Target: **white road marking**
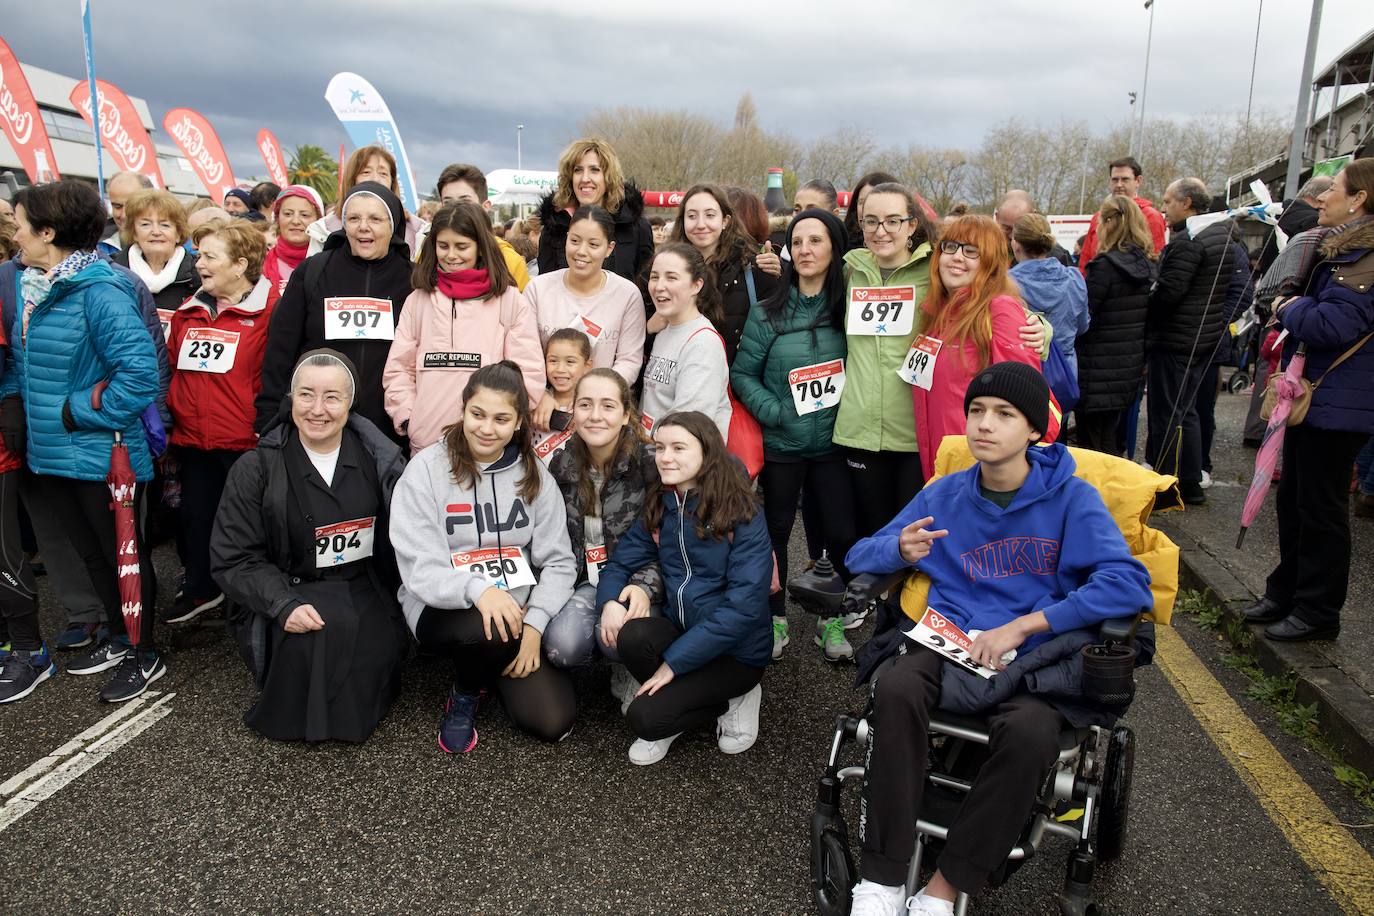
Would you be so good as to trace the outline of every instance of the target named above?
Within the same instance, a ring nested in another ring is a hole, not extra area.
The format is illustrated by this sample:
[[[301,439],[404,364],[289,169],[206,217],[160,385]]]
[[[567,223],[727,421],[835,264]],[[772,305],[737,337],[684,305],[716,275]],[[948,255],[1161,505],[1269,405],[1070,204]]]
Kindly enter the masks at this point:
[[[154,691],[148,691],[142,696],[130,702],[5,782],[0,785],[0,796],[8,796],[0,808],[0,833],[8,828],[30,811],[171,713],[170,701],[176,693],[161,695]]]

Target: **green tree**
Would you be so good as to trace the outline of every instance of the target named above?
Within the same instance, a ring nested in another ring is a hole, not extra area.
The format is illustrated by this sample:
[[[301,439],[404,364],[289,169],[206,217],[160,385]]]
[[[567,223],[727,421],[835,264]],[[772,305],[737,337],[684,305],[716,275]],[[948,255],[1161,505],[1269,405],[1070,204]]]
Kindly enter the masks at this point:
[[[314,145],[307,144],[298,146],[292,151],[288,169],[288,176],[291,182],[308,186],[318,191],[327,206],[332,204],[337,194],[338,172],[338,163],[323,149]]]

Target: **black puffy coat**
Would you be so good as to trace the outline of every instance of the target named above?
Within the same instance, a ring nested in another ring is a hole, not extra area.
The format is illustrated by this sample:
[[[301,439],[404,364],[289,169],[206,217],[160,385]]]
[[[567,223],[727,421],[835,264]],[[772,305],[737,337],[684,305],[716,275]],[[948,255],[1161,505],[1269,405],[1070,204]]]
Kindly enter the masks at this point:
[[[654,247],[652,229],[643,214],[644,206],[642,193],[630,182],[624,184],[624,199],[618,211],[612,214],[615,224],[615,249],[604,266],[634,283],[652,258]],[[566,243],[572,215],[554,204],[554,197],[551,192],[541,200],[539,207],[541,230],[538,253],[539,274],[546,274],[568,266],[566,255]]]
[[[1145,357],[1145,328],[1150,290],[1156,276],[1156,265],[1138,246],[1125,250],[1114,250],[1098,255],[1086,267],[1086,282],[1091,320],[1088,330],[1077,339],[1078,378],[1081,395],[1075,410],[1083,412],[1123,410],[1133,402],[1143,372]]]
[[[717,286],[723,305],[724,319],[723,326],[718,328],[725,341],[727,364],[732,366],[753,304],[750,299],[746,273],[752,273],[756,297],[754,302],[763,302],[770,298],[780,279],[753,267],[754,255],[749,252],[747,260],[740,258],[729,258],[717,271]]]
[[[1147,351],[1192,357],[1205,365],[1210,359],[1226,324],[1226,306],[1233,267],[1234,253],[1230,244],[1238,235],[1233,221],[1223,220],[1204,229],[1193,239],[1183,222],[1171,227],[1171,237],[1161,254],[1156,282],[1150,297],[1146,333]]]

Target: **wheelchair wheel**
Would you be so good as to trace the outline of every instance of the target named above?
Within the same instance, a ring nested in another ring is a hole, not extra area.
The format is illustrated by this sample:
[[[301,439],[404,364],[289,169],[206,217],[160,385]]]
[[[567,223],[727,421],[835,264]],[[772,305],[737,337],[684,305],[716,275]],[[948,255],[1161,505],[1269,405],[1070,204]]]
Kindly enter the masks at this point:
[[[1127,831],[1135,745],[1134,733],[1126,726],[1117,726],[1111,733],[1104,763],[1097,821],[1096,851],[1100,861],[1109,861],[1119,856],[1123,850]]]
[[[852,887],[854,883],[854,867],[848,847],[841,836],[832,830],[824,830],[812,851],[812,886],[818,912],[823,916],[847,916],[850,910]]]
[[[1238,369],[1229,378],[1226,386],[1229,393],[1235,395],[1241,392],[1251,384],[1251,379],[1249,373],[1242,369]]]

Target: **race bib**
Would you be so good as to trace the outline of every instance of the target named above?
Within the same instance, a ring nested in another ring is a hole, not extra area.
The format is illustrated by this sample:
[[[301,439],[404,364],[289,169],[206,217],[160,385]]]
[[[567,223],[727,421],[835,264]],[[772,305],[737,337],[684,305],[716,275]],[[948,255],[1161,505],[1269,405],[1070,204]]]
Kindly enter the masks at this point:
[[[221,374],[227,373],[232,369],[240,336],[239,332],[210,328],[193,328],[188,330],[182,342],[178,356],[177,367],[178,371],[194,371]]]
[[[847,312],[846,334],[860,336],[895,336],[904,337],[912,332],[915,309],[915,286],[898,286],[894,287],[856,287],[850,291],[850,300]]]
[[[537,456],[547,464],[552,458],[571,438],[574,433],[572,429],[560,431],[555,431],[549,434],[535,445],[534,449]]]
[[[466,569],[484,576],[493,585],[504,590],[510,590],[526,586],[534,586],[536,582],[532,569],[522,550],[517,547],[493,548],[451,553],[451,560],[455,569]]]
[[[943,345],[941,340],[923,335],[918,335],[913,342],[912,346],[902,364],[897,368],[897,374],[907,383],[925,390],[931,390],[936,359]]]
[[[789,372],[788,381],[797,414],[801,416],[838,405],[845,383],[844,360],[837,359],[829,362],[800,367]]]
[[[580,314],[574,320],[572,326],[582,331],[586,334],[593,344],[599,342],[605,330],[605,328],[584,315]]]
[[[174,310],[164,309],[159,308],[157,311],[159,321],[164,337],[164,342],[169,341],[171,328],[172,318],[174,314]]]
[[[996,672],[973,661],[970,656],[973,641],[967,634],[941,614],[928,607],[918,622],[905,633],[906,637],[983,678],[991,678]]]
[[[370,297],[326,297],[324,303],[325,338],[329,340],[359,340],[392,341],[394,337],[394,323],[392,315],[392,304],[390,300]]]
[[[598,586],[601,573],[608,559],[608,553],[604,544],[594,546],[587,546],[585,550],[586,565],[588,581],[593,587]]]
[[[316,569],[328,569],[372,557],[375,528],[375,517],[367,517],[316,528]]]
[[[647,414],[641,414],[641,422],[646,433],[651,433],[655,422],[654,418],[653,418]]]

